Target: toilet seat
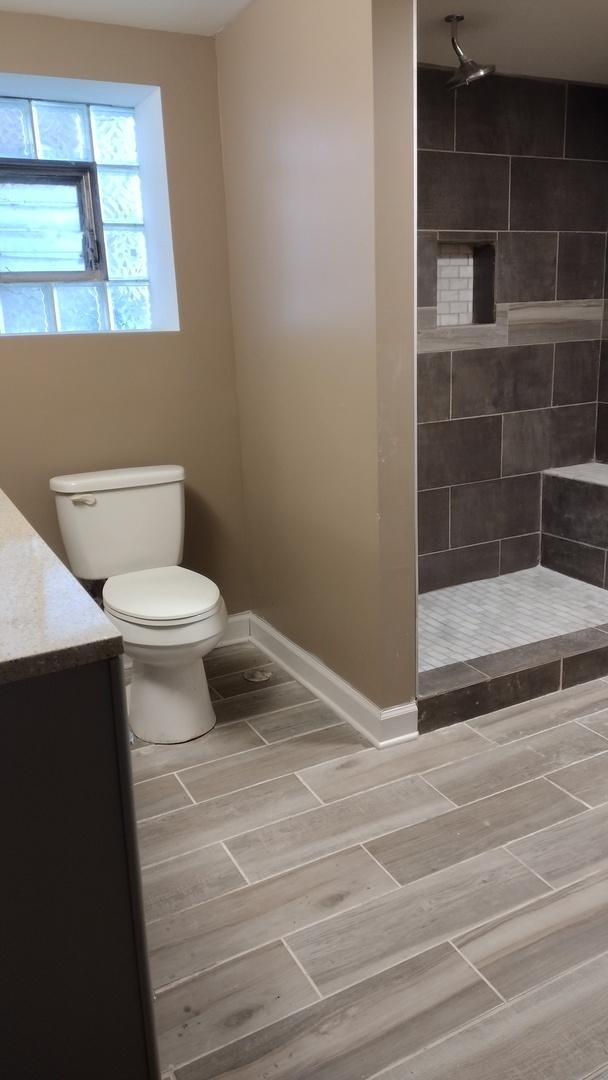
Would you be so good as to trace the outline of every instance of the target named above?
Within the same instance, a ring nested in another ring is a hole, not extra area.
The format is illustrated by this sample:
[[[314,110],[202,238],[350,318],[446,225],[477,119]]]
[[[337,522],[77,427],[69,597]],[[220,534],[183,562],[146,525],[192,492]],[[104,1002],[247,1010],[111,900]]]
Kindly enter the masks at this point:
[[[181,627],[199,623],[216,615],[223,603],[217,584],[202,575],[178,566],[169,566],[119,575],[108,579],[103,590],[103,602],[106,613],[124,622],[140,626],[160,629],[174,627]]]

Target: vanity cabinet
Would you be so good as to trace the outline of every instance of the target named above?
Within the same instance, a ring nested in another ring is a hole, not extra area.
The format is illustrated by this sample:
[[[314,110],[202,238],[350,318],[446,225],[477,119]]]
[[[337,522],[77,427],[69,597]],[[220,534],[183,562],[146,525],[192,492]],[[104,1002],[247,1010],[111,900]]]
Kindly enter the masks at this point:
[[[0,909],[0,1058],[2,1075],[13,1080],[153,1080],[159,1078],[141,896],[121,659],[121,639],[93,602],[3,495],[0,499],[0,688],[1,764],[0,803],[2,874]]]

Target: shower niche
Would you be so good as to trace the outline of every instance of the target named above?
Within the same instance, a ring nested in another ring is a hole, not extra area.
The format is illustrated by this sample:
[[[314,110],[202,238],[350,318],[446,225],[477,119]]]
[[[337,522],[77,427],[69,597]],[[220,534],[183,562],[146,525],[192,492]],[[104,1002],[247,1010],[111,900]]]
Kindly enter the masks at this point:
[[[481,324],[493,324],[496,318],[495,295],[495,244],[490,241],[465,242],[461,238],[446,240],[439,238],[437,245],[437,316],[436,327],[454,327]]]

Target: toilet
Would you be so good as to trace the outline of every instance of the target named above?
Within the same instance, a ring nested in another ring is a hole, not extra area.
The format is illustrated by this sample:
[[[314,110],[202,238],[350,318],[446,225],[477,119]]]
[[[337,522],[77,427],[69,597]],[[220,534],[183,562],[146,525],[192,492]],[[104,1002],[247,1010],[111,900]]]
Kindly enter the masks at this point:
[[[49,485],[54,494],[60,529],[72,571],[80,580],[104,580],[103,603],[106,614],[122,635],[126,654],[133,662],[128,723],[136,736],[149,743],[181,743],[201,736],[213,728],[215,719],[202,660],[221,640],[227,624],[226,608],[216,583],[181,566],[184,532],[184,468],[174,465],[100,471],[53,477]]]

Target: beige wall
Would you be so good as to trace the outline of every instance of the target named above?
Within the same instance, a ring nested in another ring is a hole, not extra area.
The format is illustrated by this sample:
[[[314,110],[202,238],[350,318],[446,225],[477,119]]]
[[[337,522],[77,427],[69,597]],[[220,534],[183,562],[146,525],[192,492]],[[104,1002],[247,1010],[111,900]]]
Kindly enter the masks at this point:
[[[413,22],[410,2],[382,0],[372,13],[372,0],[255,0],[217,40],[233,308],[248,536],[251,549],[253,608],[287,636],[315,654],[379,705],[390,706],[412,698],[415,691],[415,569],[413,455],[413,105]],[[376,205],[375,190],[395,203],[403,186],[403,206],[393,225]],[[375,111],[392,102],[396,107],[393,126],[383,124],[375,146]],[[387,62],[386,78],[373,68]],[[400,172],[391,180],[387,170],[395,164]],[[404,89],[401,107],[394,96]]]
[[[175,333],[0,338],[0,484],[52,546],[61,550],[48,483],[51,474],[101,468],[176,461],[186,466],[188,477],[186,564],[210,575],[220,584],[232,612],[250,607],[243,531],[241,473],[229,296],[214,43],[211,39],[4,13],[0,15],[0,70],[160,85],[162,94],[181,332]]]

